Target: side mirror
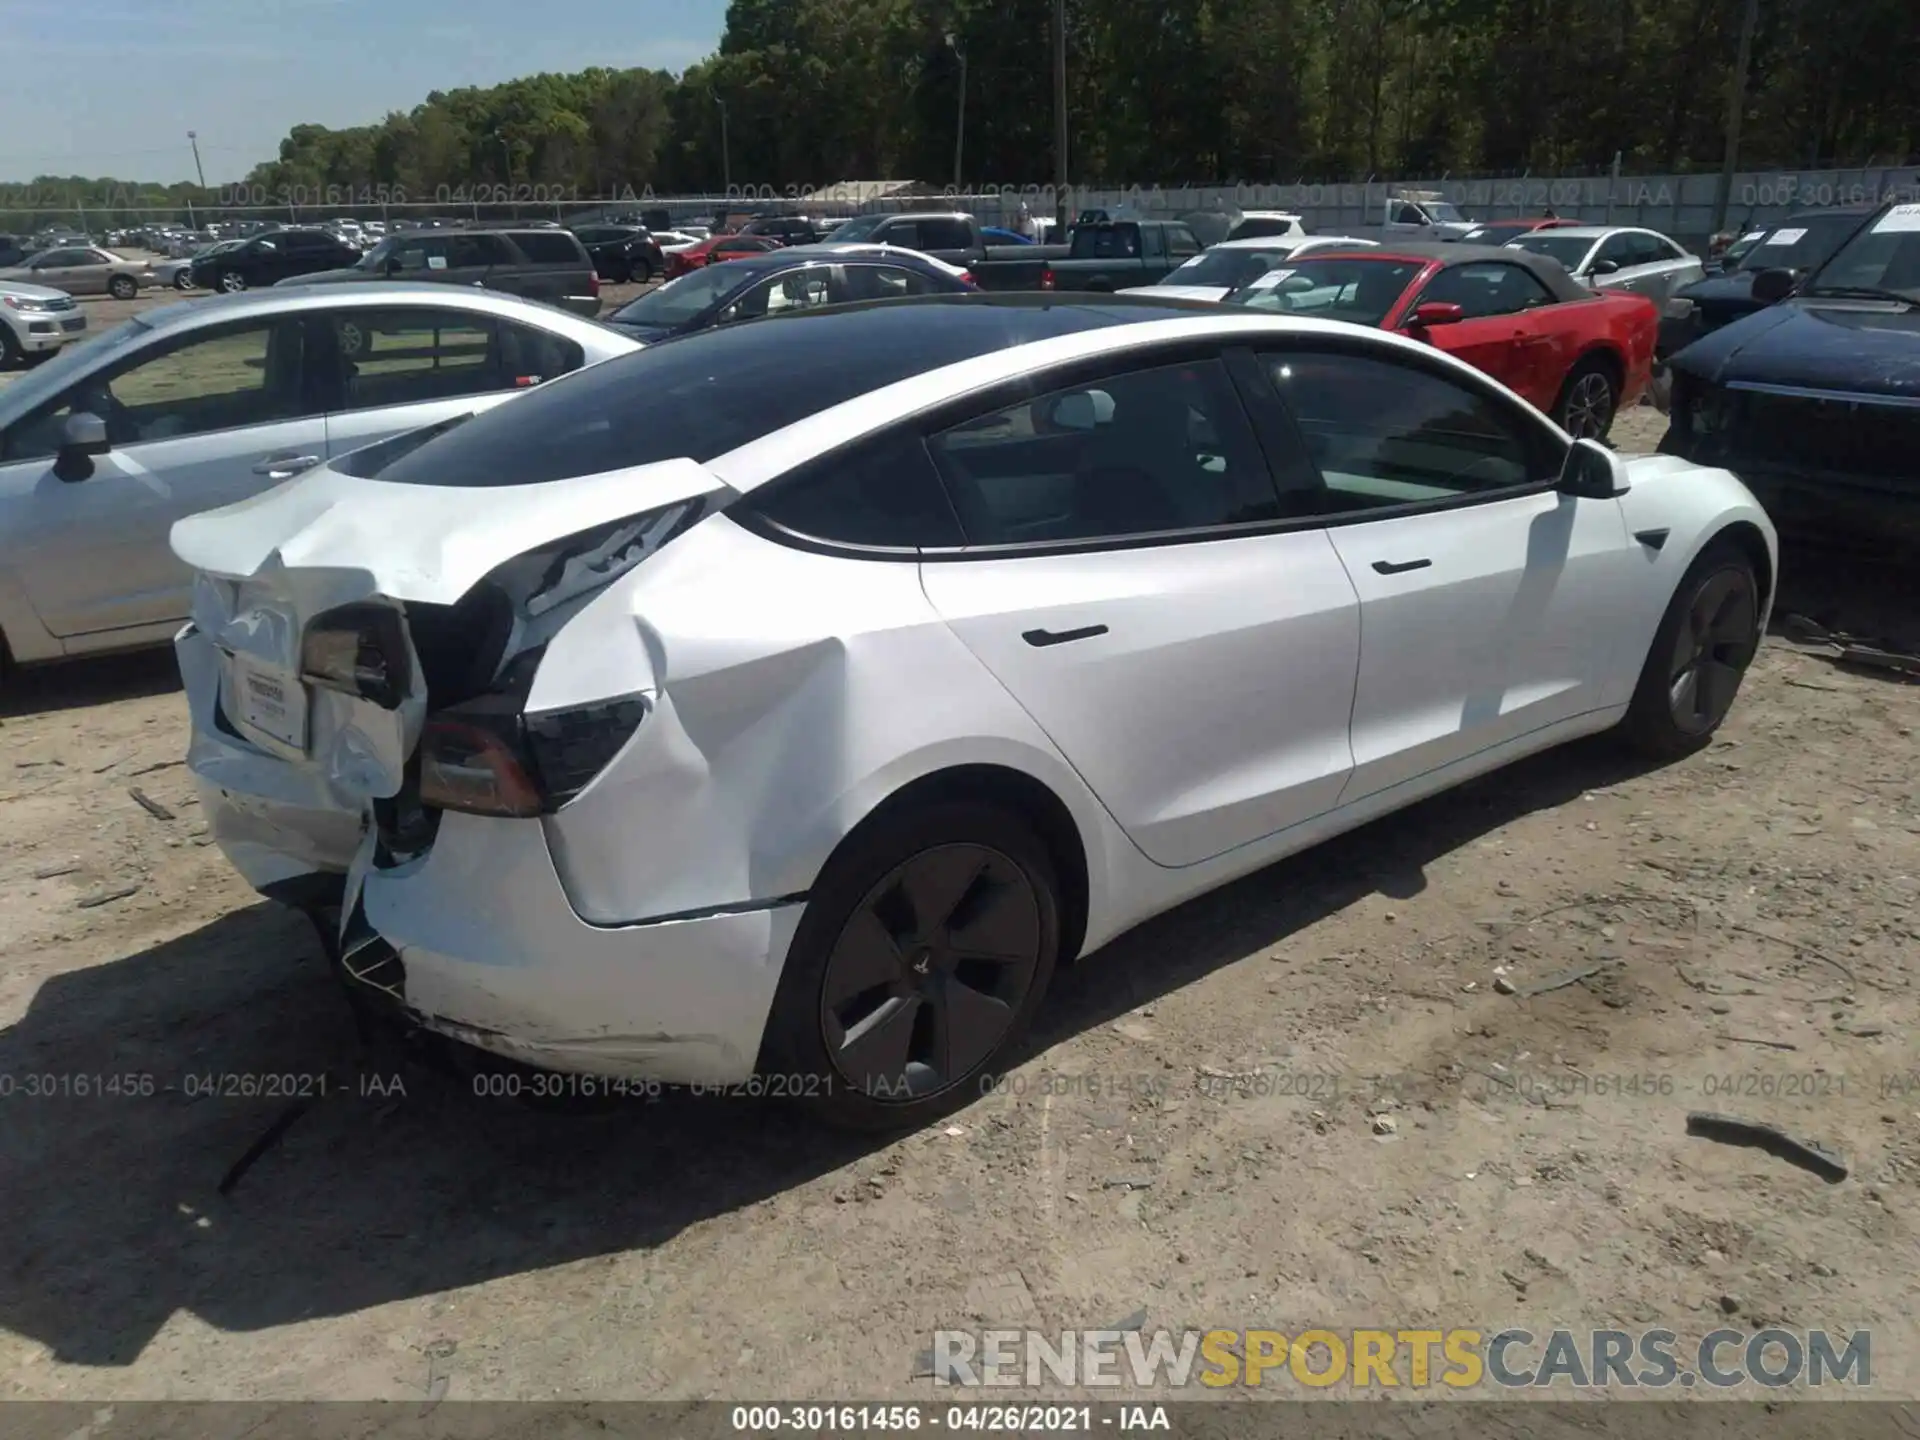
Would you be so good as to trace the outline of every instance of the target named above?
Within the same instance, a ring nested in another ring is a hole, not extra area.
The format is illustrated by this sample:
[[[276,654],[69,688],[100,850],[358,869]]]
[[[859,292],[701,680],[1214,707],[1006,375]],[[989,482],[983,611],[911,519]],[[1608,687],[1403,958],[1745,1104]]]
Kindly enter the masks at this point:
[[[1618,262],[1610,259],[1601,259],[1593,262],[1587,273],[1595,277],[1617,273],[1621,268]]]
[[[1753,299],[1764,304],[1773,304],[1790,296],[1797,286],[1797,276],[1792,270],[1781,268],[1769,268],[1758,272],[1753,278],[1751,294]]]
[[[104,420],[89,412],[77,411],[70,414],[62,423],[60,444],[53,469],[59,478],[70,483],[89,478],[94,473],[93,456],[109,453],[111,447]]]
[[[1556,487],[1560,493],[1580,498],[1615,498],[1626,493],[1630,487],[1624,461],[1614,452],[1596,440],[1576,439],[1570,447]]]
[[[1443,302],[1425,302],[1416,306],[1408,323],[1410,328],[1421,329],[1458,323],[1464,319],[1464,308],[1457,303]]]

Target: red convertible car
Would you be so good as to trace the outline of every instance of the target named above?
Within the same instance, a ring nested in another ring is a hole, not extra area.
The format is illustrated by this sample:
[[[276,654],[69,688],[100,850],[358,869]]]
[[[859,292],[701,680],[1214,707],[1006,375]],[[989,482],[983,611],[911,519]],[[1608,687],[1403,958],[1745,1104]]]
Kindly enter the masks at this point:
[[[1618,409],[1637,404],[1649,385],[1660,311],[1652,301],[1637,294],[1589,291],[1555,261],[1517,249],[1452,243],[1404,244],[1347,253],[1318,254],[1267,272],[1224,299],[1226,303],[1393,329],[1430,343],[1486,372],[1538,407],[1575,438],[1604,438]]]

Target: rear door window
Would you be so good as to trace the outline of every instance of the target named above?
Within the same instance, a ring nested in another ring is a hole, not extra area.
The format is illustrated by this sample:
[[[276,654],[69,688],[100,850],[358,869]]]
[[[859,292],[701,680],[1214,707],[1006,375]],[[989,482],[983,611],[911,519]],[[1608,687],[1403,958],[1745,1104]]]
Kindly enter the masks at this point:
[[[529,231],[516,233],[513,237],[513,244],[534,263],[560,265],[585,263],[578,244],[574,237],[563,231]]]
[[[330,410],[355,411],[481,395],[513,386],[504,364],[494,321],[488,317],[454,310],[379,308],[331,310],[323,317],[335,357],[327,388]]]
[[[1070,253],[1072,258],[1106,259],[1137,258],[1141,253],[1140,228],[1133,224],[1102,224],[1077,228],[1073,234]]]

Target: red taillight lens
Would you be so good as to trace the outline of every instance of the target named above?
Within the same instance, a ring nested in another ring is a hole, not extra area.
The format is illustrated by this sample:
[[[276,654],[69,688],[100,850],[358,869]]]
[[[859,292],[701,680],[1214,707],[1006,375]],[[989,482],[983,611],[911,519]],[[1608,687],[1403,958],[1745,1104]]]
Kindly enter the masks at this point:
[[[1043,270],[1040,279],[1040,288],[1044,291],[1052,291],[1056,289],[1056,277],[1054,271],[1049,267]]]
[[[589,294],[596,297],[600,294],[600,281],[596,272],[589,271],[588,280]]]
[[[644,697],[632,696],[576,708],[523,714],[520,686],[510,686],[508,691],[485,696],[427,717],[420,742],[419,800],[423,807],[521,819],[557,810],[580,794],[608,765],[636,732],[650,708]],[[530,679],[532,666],[523,666],[523,679]]]
[[[542,814],[546,803],[517,744],[518,716],[462,714],[457,710],[430,717],[424,725],[419,749],[420,763],[419,795],[422,806],[504,817],[527,818]]]
[[[965,285],[972,286],[977,283],[971,273],[967,271],[963,271],[956,277],[958,281]]]

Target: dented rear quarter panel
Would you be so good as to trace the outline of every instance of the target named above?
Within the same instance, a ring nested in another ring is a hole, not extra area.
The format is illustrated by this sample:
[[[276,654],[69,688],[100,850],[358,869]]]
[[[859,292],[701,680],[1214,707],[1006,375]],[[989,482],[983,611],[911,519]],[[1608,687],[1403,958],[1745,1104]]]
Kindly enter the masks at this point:
[[[534,711],[604,696],[607,681],[644,655],[654,709],[610,766],[574,801],[543,822],[561,881],[580,916],[598,925],[770,900],[808,892],[835,846],[889,796],[924,776],[964,765],[997,765],[1031,776],[1065,803],[1086,849],[1094,899],[1125,892],[1123,875],[1142,862],[1082,782],[1030,718],[958,640],[923,595],[916,562],[845,559],[784,547],[714,516],[675,540],[592,602],[550,643],[527,702]],[[1089,939],[1106,932],[1113,916],[1090,915]]]

